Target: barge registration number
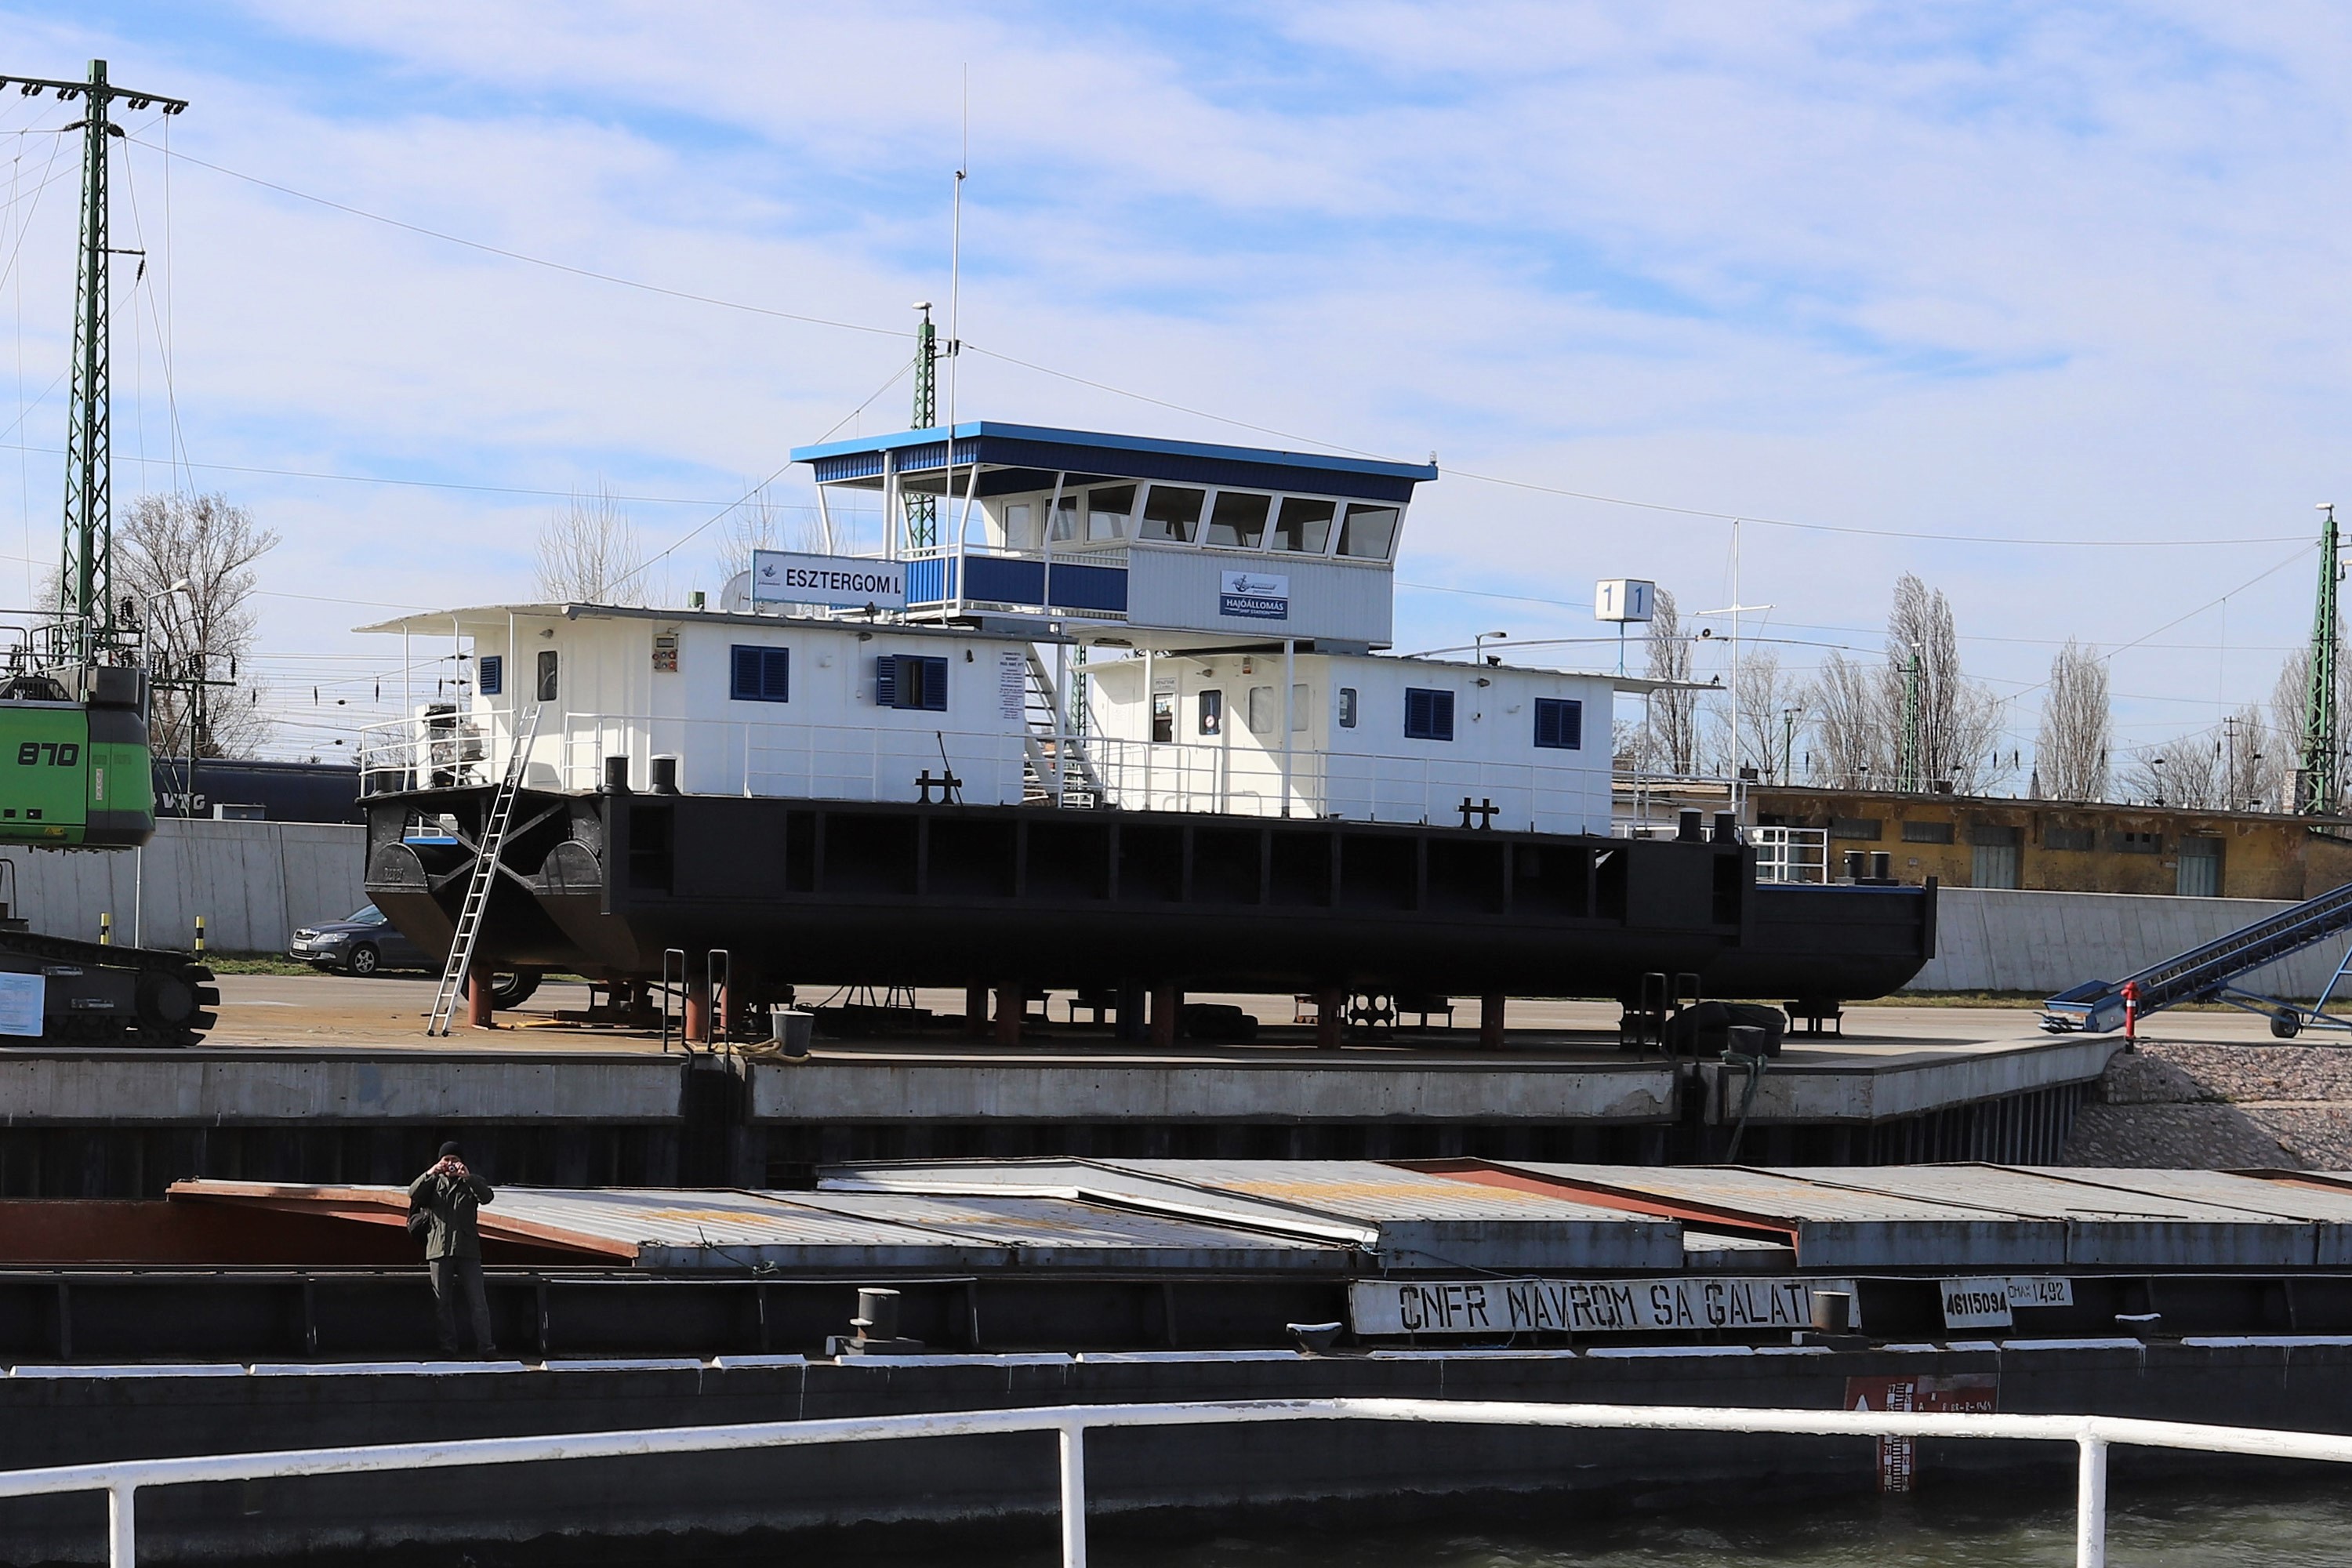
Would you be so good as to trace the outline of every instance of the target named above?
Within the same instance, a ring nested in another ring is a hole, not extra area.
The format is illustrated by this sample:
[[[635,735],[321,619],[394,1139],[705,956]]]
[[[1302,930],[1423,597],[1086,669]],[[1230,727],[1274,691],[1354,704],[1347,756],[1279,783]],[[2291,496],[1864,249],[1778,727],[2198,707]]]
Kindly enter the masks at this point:
[[[1546,1331],[1586,1334],[1706,1329],[1805,1329],[1811,1325],[1813,1289],[1856,1293],[1853,1281],[1790,1279],[1470,1279],[1426,1280],[1360,1280],[1350,1285],[1350,1318],[1358,1335],[1488,1335]],[[1852,1321],[1859,1327],[1858,1300]]]

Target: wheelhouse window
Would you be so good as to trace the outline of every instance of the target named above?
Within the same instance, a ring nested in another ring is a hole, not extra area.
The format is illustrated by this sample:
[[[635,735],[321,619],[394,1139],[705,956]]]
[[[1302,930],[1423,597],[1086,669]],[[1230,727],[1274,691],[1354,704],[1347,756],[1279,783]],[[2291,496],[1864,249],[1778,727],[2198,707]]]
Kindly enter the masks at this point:
[[[1154,693],[1150,700],[1150,740],[1156,743],[1169,743],[1173,742],[1176,697],[1171,693]]]
[[[1064,494],[1054,502],[1052,512],[1051,537],[1055,542],[1073,541],[1078,538],[1080,497],[1075,494]]]
[[[1123,539],[1127,535],[1134,507],[1137,486],[1129,485],[1095,489],[1087,493],[1087,538],[1091,541]]]
[[[899,654],[880,656],[877,661],[876,700],[877,706],[905,710],[944,711],[947,708],[948,661],[944,658]]]
[[[1336,509],[1335,502],[1290,496],[1283,500],[1273,534],[1272,548],[1276,551],[1320,555],[1327,552]]]
[[[789,701],[789,648],[736,645],[730,650],[730,700],[773,702]]]
[[[1031,502],[1008,503],[1003,510],[1005,547],[1016,550],[1035,549],[1039,543],[1035,525],[1036,509]]]
[[[1537,699],[1534,702],[1534,745],[1540,749],[1579,750],[1581,746],[1582,703],[1576,700]]]
[[[1449,690],[1408,688],[1405,692],[1404,738],[1451,742],[1454,737],[1454,694]]]
[[[1359,693],[1357,688],[1339,688],[1337,707],[1338,721],[1340,728],[1350,729],[1357,727],[1359,702]]]
[[[1349,557],[1386,560],[1391,555],[1401,519],[1401,509],[1393,506],[1350,504],[1341,525],[1338,553]]]
[[[1221,689],[1203,689],[1197,695],[1197,732],[1203,736],[1216,736],[1222,733],[1223,698]]]
[[[1267,495],[1220,490],[1215,496],[1205,542],[1208,545],[1255,550],[1262,545],[1272,498]]]
[[[558,652],[553,649],[540,650],[537,658],[536,700],[543,703],[556,700],[558,693]]]
[[[1205,490],[1155,483],[1148,489],[1139,538],[1189,543],[1194,541],[1206,499]]]

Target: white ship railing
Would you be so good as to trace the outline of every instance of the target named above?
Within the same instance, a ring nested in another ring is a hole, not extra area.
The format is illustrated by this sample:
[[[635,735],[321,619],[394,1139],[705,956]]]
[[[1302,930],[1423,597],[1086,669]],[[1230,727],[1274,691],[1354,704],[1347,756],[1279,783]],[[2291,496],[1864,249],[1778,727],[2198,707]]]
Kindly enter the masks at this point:
[[[155,1487],[294,1477],[663,1455],[877,1440],[1050,1431],[1058,1435],[1062,1564],[1083,1568],[1087,1561],[1085,1435],[1092,1429],[1326,1420],[1895,1438],[2020,1439],[2074,1443],[2077,1449],[2076,1568],[2105,1568],[2108,1448],[2117,1445],[2352,1464],[2352,1436],[2100,1416],[1617,1405],[1342,1397],[1313,1400],[1063,1406],[775,1422],[117,1461],[0,1473],[0,1498],[105,1492],[109,1501],[109,1559],[111,1568],[134,1568],[137,1552],[136,1494]]]
[[[1598,771],[1569,765],[1455,760],[1443,755],[1290,752],[1251,741],[1212,745],[1010,729],[968,731],[892,721],[844,725],[573,712],[543,727],[524,785],[586,791],[601,785],[606,756],[628,755],[635,785],[646,788],[652,755],[680,757],[680,787],[694,794],[863,801],[917,799],[920,774],[955,773],[965,803],[1013,803],[1040,796],[1055,804],[1255,816],[1339,817],[1344,820],[1565,832],[1601,829],[1607,801]],[[445,729],[421,734],[415,721],[374,727],[362,737],[362,794],[497,782],[509,743],[504,713],[464,714]]]
[[[1760,882],[1813,884],[1826,884],[1830,879],[1827,829],[1779,826],[1760,826],[1746,830],[1746,837],[1757,848],[1757,880]]]

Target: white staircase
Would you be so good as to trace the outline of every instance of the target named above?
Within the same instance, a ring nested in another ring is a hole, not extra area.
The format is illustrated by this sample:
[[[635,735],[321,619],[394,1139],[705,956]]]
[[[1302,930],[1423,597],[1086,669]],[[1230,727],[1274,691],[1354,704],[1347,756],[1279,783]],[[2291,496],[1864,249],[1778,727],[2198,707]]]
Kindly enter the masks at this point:
[[[1048,668],[1034,646],[1027,650],[1024,803],[1091,806],[1107,804],[1107,791],[1085,745],[1086,718],[1082,695],[1076,713],[1068,712]]]
[[[471,964],[489,893],[498,875],[504,837],[530,758],[541,716],[541,706],[533,705],[515,730],[507,763],[488,818],[427,1028],[428,1037],[447,1037],[455,1005]]]

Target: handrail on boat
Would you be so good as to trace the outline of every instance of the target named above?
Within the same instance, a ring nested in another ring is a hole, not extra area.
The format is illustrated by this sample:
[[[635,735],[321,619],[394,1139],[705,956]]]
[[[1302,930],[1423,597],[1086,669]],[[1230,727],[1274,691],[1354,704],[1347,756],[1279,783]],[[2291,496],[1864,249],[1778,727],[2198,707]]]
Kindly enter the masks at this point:
[[[1983,1438],[2072,1442],[2078,1447],[2076,1568],[2105,1568],[2107,1451],[2114,1445],[2352,1463],[2352,1436],[2092,1415],[1801,1410],[1339,1397],[1322,1399],[1055,1406],[692,1426],[116,1461],[0,1473],[0,1498],[105,1491],[108,1498],[110,1568],[132,1568],[136,1561],[136,1494],[142,1488],[276,1478],[671,1454],[904,1438],[1051,1431],[1058,1436],[1063,1568],[1085,1568],[1087,1558],[1084,1437],[1092,1429],[1326,1420],[1875,1437]]]

